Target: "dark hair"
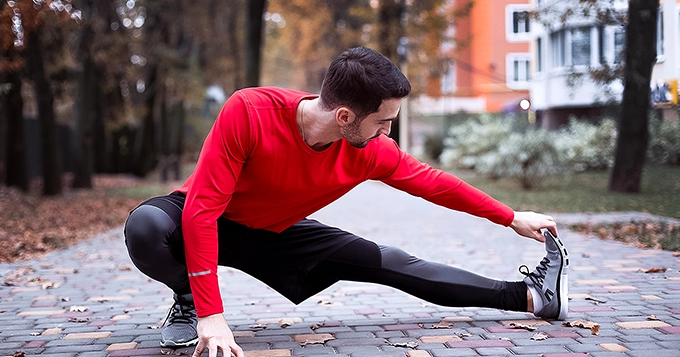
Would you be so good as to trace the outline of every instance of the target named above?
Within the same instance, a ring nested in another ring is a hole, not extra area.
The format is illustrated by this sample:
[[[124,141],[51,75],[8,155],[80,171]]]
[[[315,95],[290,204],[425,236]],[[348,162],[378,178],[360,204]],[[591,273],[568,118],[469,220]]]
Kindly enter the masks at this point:
[[[331,62],[322,84],[320,96],[321,105],[326,110],[331,110],[340,106],[348,106],[360,119],[372,113],[377,112],[384,99],[405,98],[411,92],[411,86],[408,80],[395,64],[380,53],[366,47],[355,47],[344,52]]]

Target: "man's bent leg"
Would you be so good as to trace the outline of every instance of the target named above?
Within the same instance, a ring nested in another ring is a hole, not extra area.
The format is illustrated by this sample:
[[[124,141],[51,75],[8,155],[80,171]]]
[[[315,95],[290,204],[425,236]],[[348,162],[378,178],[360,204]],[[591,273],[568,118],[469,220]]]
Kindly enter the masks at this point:
[[[527,285],[523,282],[508,282],[491,279],[457,268],[416,258],[397,248],[377,245],[373,242],[361,239],[351,243],[336,252],[320,263],[310,272],[305,288],[307,294],[312,294],[336,281],[347,280],[382,284],[393,287],[425,300],[442,306],[459,307],[485,307],[516,311],[527,311]]]
[[[197,343],[196,327],[197,319],[187,274],[187,270],[183,260],[181,226],[182,198],[165,196],[150,199],[132,211],[126,223],[125,230],[126,243],[131,259],[140,271],[153,279],[165,284],[174,291],[174,303],[167,316],[164,328],[161,332],[161,345],[165,347],[174,347],[187,346]]]

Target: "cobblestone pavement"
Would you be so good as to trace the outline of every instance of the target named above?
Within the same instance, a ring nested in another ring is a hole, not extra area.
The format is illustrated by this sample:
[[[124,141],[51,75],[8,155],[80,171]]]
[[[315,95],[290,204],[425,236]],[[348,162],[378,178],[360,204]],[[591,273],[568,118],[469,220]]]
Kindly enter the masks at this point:
[[[588,328],[566,326],[561,322],[534,319],[531,314],[476,308],[451,308],[436,306],[383,286],[343,282],[296,306],[254,279],[236,270],[219,268],[226,317],[248,357],[275,356],[398,356],[402,357],[485,356],[680,356],[680,259],[669,252],[642,249],[588,237],[569,231],[563,225],[560,234],[571,256],[569,321],[593,322],[599,324],[598,335]],[[159,326],[171,303],[170,290],[140,274],[130,262],[124,247],[121,229],[115,229],[71,248],[50,254],[36,261],[0,265],[0,275],[6,283],[0,287],[0,356],[54,356],[65,357],[191,355],[192,348],[173,350],[159,348]],[[522,279],[516,268],[523,263],[533,268],[543,256],[543,245],[516,236],[511,230],[471,216],[447,210],[374,182],[368,182],[313,216],[326,223],[339,226],[380,243],[399,246],[417,256],[465,268],[494,278],[515,280]],[[663,268],[663,272],[645,273],[654,268]],[[548,339],[532,340],[539,333]],[[580,218],[592,220],[597,216],[589,215]],[[535,329],[514,328],[524,325]]]

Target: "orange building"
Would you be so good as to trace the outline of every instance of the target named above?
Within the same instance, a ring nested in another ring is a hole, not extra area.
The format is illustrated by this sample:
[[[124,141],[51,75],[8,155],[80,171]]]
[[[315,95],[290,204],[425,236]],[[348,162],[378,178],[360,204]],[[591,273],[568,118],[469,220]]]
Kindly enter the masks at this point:
[[[531,25],[529,17],[530,0],[475,0],[469,16],[457,21],[455,29],[456,46],[444,54],[451,60],[450,75],[442,77],[442,95],[460,99],[472,99],[483,104],[481,110],[489,112],[497,112],[505,110],[515,110],[520,100],[525,99],[529,97]],[[454,6],[463,6],[470,0],[456,0]]]

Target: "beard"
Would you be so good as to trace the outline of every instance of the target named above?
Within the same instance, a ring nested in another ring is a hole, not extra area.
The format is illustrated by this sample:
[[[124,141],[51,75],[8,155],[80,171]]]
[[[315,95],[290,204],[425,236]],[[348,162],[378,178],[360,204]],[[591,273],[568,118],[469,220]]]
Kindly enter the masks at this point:
[[[362,148],[366,147],[371,140],[377,137],[376,136],[366,139],[362,137],[360,127],[361,121],[356,120],[351,123],[345,127],[341,128],[341,133],[344,139],[352,146],[356,148]]]

